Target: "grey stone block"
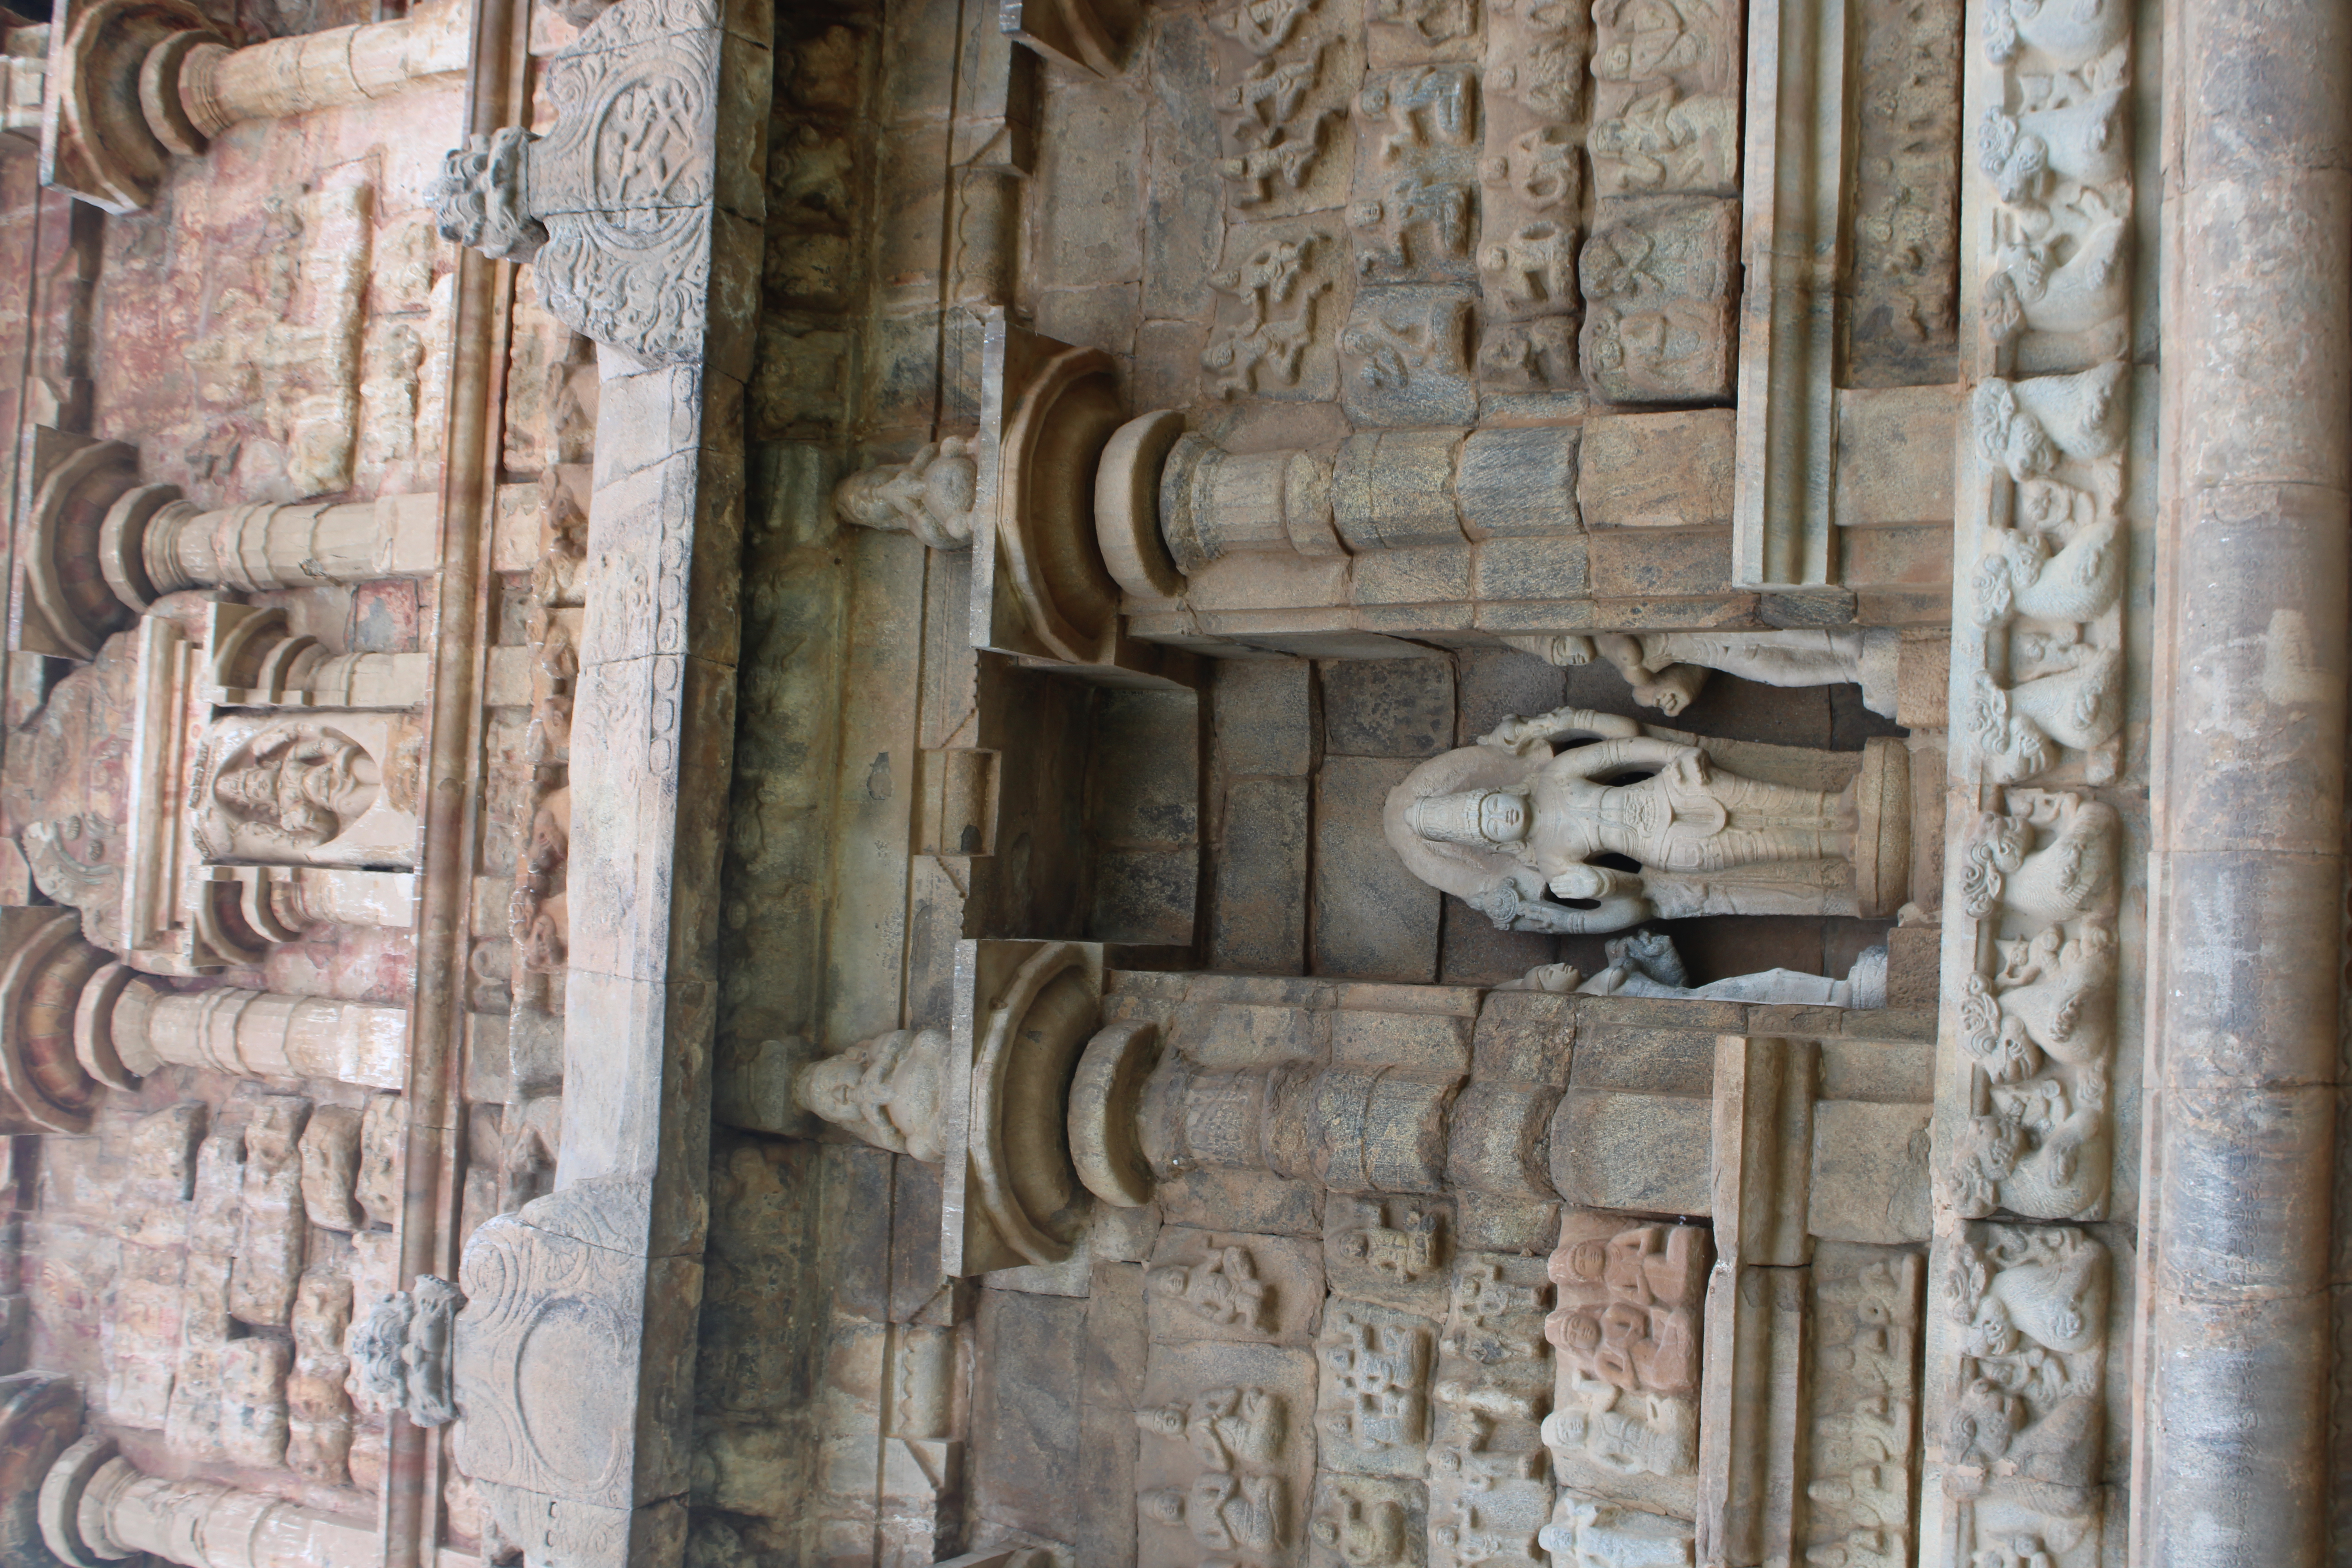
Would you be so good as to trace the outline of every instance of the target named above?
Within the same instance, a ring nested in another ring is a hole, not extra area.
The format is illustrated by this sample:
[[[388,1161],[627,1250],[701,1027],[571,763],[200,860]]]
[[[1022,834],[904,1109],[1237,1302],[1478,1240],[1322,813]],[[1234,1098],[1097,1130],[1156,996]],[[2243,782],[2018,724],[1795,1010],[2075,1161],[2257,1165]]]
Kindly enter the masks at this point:
[[[1212,968],[1286,973],[1301,966],[1305,939],[1308,831],[1308,785],[1305,777],[1251,779],[1231,785],[1226,794],[1223,841],[1217,853],[1208,926],[1209,963]]]
[[[1434,979],[1437,967],[1440,894],[1410,873],[1381,835],[1381,809],[1388,793],[1417,763],[1414,758],[1329,756],[1317,780],[1312,954],[1316,973],[1425,984]]]
[[[1454,745],[1454,678],[1452,659],[1434,657],[1395,660],[1333,660],[1321,665],[1325,747],[1334,755],[1427,758]]]

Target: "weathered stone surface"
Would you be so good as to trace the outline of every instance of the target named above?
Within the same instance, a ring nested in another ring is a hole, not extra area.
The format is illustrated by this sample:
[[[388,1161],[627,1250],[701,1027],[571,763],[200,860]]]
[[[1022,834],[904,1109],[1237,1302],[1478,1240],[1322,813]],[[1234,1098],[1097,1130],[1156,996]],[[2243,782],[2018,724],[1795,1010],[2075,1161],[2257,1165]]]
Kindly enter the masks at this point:
[[[1406,871],[1380,837],[1381,810],[1389,790],[1412,770],[1411,759],[1336,756],[1328,759],[1317,779],[1314,911],[1309,950],[1316,973],[1357,978],[1426,982],[1436,974],[1439,912],[1437,894]]]

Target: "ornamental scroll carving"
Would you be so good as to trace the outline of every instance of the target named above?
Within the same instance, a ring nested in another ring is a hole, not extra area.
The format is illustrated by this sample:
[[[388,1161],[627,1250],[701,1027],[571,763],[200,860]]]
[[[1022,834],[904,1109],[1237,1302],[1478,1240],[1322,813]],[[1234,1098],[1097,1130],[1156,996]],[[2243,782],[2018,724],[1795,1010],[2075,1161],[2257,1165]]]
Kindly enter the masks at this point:
[[[442,175],[428,192],[443,236],[493,256],[532,264],[541,303],[554,317],[591,338],[655,364],[698,362],[704,357],[714,289],[728,289],[731,216],[721,210],[719,161],[722,38],[719,10],[709,0],[625,0],[604,14],[549,61],[543,89],[557,116],[543,137],[509,127],[446,154]]]

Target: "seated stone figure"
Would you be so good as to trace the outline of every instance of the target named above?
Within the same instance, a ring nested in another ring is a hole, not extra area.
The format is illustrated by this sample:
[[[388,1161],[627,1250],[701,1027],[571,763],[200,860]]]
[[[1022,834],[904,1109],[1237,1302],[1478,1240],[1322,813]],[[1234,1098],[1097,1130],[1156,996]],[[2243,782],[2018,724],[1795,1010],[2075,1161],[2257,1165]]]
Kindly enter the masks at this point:
[[[1646,930],[1605,944],[1609,967],[1588,978],[1569,963],[1542,965],[1495,989],[1582,994],[1727,1001],[1868,1009],[1885,1006],[1888,953],[1884,946],[1872,947],[1858,956],[1843,980],[1780,968],[1725,978],[1693,987],[1670,935]]]
[[[1698,745],[1649,736],[1634,720],[1570,707],[1528,720],[1507,719],[1475,745],[1444,753],[1417,767],[1388,797],[1382,820],[1387,838],[1417,877],[1486,912],[1497,928],[1572,934],[1621,930],[1647,919],[1727,913],[1820,915],[1857,913],[1854,866],[1855,787],[1832,792],[1766,782],[1724,770]],[[1555,753],[1550,742],[1573,737],[1596,742]],[[1605,858],[1633,861],[1638,872],[1596,862]]]

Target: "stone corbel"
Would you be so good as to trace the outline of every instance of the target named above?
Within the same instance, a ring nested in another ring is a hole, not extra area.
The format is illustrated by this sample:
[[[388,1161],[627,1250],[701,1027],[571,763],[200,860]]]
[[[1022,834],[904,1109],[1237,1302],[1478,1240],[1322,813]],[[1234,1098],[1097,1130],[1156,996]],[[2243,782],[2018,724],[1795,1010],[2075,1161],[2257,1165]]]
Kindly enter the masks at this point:
[[[198,9],[178,0],[99,0],[64,9],[50,29],[49,103],[42,128],[42,182],[117,215],[135,212],[151,203],[173,155],[201,156],[214,137],[236,123],[370,101],[417,84],[447,82],[465,71],[470,51],[470,6],[446,2],[388,22],[347,26],[232,48]]]
[[[1120,1207],[1147,1204],[1154,1188],[1139,1124],[1144,1085],[1160,1053],[1157,1030],[1147,1024],[1098,1026],[1101,951],[1094,943],[985,942],[963,942],[958,957],[957,1015],[951,1029],[898,1030],[822,1058],[800,1046],[790,1095],[794,1105],[876,1145],[942,1168],[946,1194],[941,1238],[942,1267],[950,1277],[1066,1258],[1082,1226],[1088,1195]]]
[[[647,365],[707,362],[740,380],[748,372],[758,301],[767,95],[730,89],[734,73],[769,68],[726,29],[713,0],[677,5],[622,0],[547,61],[546,98],[564,108],[544,136],[508,127],[450,152],[429,195],[444,236],[492,257],[532,265],[542,306],[572,328]],[[718,147],[751,150],[749,156],[717,157]]]

